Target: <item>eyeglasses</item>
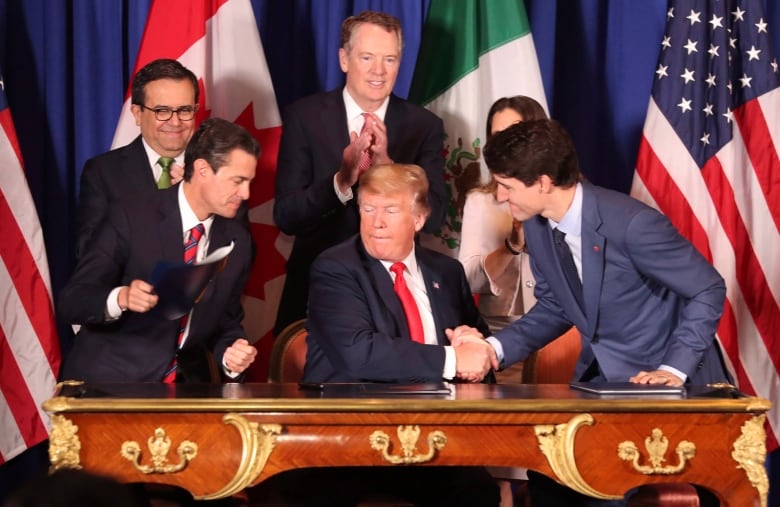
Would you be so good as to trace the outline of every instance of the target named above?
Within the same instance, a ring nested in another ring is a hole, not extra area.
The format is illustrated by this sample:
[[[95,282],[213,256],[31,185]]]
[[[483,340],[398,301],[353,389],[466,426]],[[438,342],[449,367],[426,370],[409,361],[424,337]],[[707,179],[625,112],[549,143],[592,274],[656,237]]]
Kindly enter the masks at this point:
[[[153,112],[157,121],[167,121],[171,119],[174,113],[176,113],[179,120],[184,121],[192,120],[197,109],[197,106],[194,107],[190,106],[184,106],[174,109],[167,107],[150,108],[144,105],[140,104],[139,105],[142,109],[146,109]]]

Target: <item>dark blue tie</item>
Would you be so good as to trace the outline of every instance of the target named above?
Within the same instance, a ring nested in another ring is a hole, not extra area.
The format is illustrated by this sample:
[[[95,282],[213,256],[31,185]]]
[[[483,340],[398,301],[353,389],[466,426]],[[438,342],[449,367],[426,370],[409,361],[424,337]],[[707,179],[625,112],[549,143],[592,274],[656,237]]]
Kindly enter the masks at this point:
[[[564,274],[571,289],[576,297],[580,307],[584,309],[582,290],[582,284],[578,274],[576,266],[570,249],[565,240],[565,233],[554,227],[553,232],[553,238],[557,255],[558,255]]]

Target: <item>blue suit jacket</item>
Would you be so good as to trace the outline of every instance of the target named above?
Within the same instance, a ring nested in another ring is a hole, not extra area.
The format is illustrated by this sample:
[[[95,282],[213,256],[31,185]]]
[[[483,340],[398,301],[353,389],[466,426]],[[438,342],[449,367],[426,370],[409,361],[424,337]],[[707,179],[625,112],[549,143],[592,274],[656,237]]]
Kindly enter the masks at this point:
[[[347,117],[341,87],[334,90],[305,97],[289,106],[284,115],[275,182],[274,222],[284,232],[296,237],[287,265],[287,274],[275,326],[276,333],[292,322],[305,316],[308,291],[308,274],[314,259],[326,249],[348,239],[359,231],[359,216],[355,198],[343,205],[335,193],[333,179],[340,166],[344,149],[350,142]],[[391,94],[385,118],[388,141],[388,154],[395,162],[417,164],[424,169],[429,180],[429,200],[431,212],[423,231],[436,233],[444,220],[447,198],[445,194],[443,145],[444,133],[442,121],[431,112]]]
[[[160,381],[175,354],[179,369],[177,376],[186,381],[210,381],[206,351],[210,350],[220,365],[225,349],[237,339],[247,337],[241,325],[243,317],[240,298],[252,264],[252,242],[248,230],[240,220],[215,217],[210,233],[209,251],[236,241],[223,270],[217,273],[194,308],[189,334],[182,348],[177,351],[178,320],[166,320],[154,312],[138,313],[127,311],[117,320],[106,322],[105,308],[108,295],[114,287],[128,285],[134,279],[149,280],[157,261],[181,262],[183,258],[182,222],[178,202],[178,184],[168,189],[135,196],[114,204],[107,219],[97,230],[78,263],[71,279],[58,296],[57,315],[64,322],[81,324],[81,329],[63,363],[60,378],[100,382]]]
[[[308,382],[365,381],[408,382],[441,381],[445,358],[444,345],[449,345],[444,330],[464,324],[476,327],[487,337],[489,332],[476,307],[461,264],[457,260],[419,246],[415,248],[416,258],[424,279],[436,327],[439,346],[420,344],[411,340],[401,303],[394,291],[391,277],[382,264],[366,252],[358,235],[327,250],[316,259],[311,271],[311,288],[307,321],[308,335],[307,339],[308,349],[303,379]]]
[[[689,382],[698,384],[726,380],[726,375],[714,337],[723,307],[726,287],[721,276],[675,228],[661,213],[624,194],[583,183],[582,238],[582,261],[584,308],[580,306],[567,283],[555,253],[550,225],[546,219],[538,216],[524,222],[524,230],[536,283],[537,304],[522,318],[496,335],[504,350],[504,364],[510,364],[523,359],[575,324],[582,336],[582,350],[573,378],[578,381],[596,358],[604,379],[611,381],[626,381],[641,370],[654,370],[664,363],[688,375]]]

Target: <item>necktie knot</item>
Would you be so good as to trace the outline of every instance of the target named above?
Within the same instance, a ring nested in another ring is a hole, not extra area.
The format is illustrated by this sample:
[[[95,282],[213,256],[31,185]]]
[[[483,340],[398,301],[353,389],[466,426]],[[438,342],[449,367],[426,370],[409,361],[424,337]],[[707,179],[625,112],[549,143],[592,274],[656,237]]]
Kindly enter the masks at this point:
[[[160,176],[157,181],[157,185],[158,189],[164,189],[170,187],[171,185],[170,168],[174,161],[174,159],[170,157],[160,157],[158,160],[158,164],[162,169]]]
[[[396,281],[399,276],[402,277],[406,267],[404,263],[400,262],[395,262],[397,263],[392,264],[390,268],[390,271],[394,273],[396,277]]]
[[[199,223],[189,230],[189,237],[184,246],[184,259],[185,263],[190,264],[194,263],[197,255],[197,247],[200,240],[205,232],[205,229],[202,223]]]

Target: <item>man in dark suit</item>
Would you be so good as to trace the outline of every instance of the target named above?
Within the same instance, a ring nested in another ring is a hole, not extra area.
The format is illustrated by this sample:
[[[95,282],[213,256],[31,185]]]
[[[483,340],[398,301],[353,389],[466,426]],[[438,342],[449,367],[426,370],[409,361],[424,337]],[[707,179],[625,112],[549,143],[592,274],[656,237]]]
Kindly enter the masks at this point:
[[[194,130],[199,93],[197,78],[191,71],[175,60],[161,59],[150,62],[135,74],[133,81],[131,96],[131,110],[141,134],[130,144],[97,156],[86,162],[81,176],[78,211],[78,229],[76,249],[77,260],[86,252],[97,228],[108,215],[109,206],[121,198],[130,194],[145,195],[179,182],[183,173],[184,150]]]
[[[287,276],[276,320],[275,333],[306,315],[309,267],[319,253],[355,234],[358,229],[358,215],[352,190],[361,172],[371,165],[395,162],[417,164],[425,170],[430,184],[431,214],[423,230],[433,233],[438,231],[444,219],[445,208],[444,159],[442,153],[444,135],[442,121],[432,113],[392,94],[401,59],[402,37],[400,22],[397,18],[383,13],[366,11],[343,22],[339,57],[342,71],[346,74],[346,87],[304,98],[290,106],[285,113],[277,168],[274,213],[274,221],[282,231],[296,237],[287,265]]]
[[[516,322],[489,338],[504,366],[520,361],[574,325],[582,335],[582,347],[573,380],[595,382],[626,382],[673,385],[727,382],[727,375],[714,337],[723,307],[726,287],[721,276],[662,214],[632,198],[582,181],[573,144],[565,130],[553,120],[537,120],[518,123],[493,136],[484,150],[485,161],[498,184],[497,200],[508,201],[514,218],[522,221],[536,284],[537,304]],[[530,474],[533,505],[606,505],[564,490],[551,480],[541,494],[536,486],[546,479]]]
[[[360,234],[323,252],[311,268],[311,295],[307,320],[307,356],[303,379],[308,382],[374,381],[385,382],[421,382],[455,378],[457,371],[478,371],[493,364],[490,347],[484,342],[467,343],[457,348],[451,347],[447,334],[460,325],[473,326],[487,337],[489,329],[478,312],[461,264],[457,260],[415,244],[415,235],[422,229],[428,213],[427,184],[424,172],[416,165],[395,164],[373,167],[361,177],[358,198],[360,217]],[[410,330],[408,311],[395,291],[399,276],[394,270],[395,263],[402,263],[403,277],[415,300],[425,339],[415,341]]]
[[[323,252],[312,265],[311,294],[307,324],[307,356],[304,374],[304,382],[431,382],[454,378],[457,370],[472,373],[497,365],[492,349],[484,340],[463,343],[457,348],[449,346],[448,336],[461,325],[473,326],[487,333],[488,329],[476,309],[462,266],[457,260],[415,245],[415,235],[422,229],[429,211],[427,178],[421,167],[410,164],[372,166],[361,176],[358,197],[361,234]],[[461,505],[476,506],[499,505],[499,491],[494,480],[483,467],[392,467],[384,470],[353,468],[299,470],[278,476],[271,482],[283,496],[286,505],[355,505],[371,497],[401,498],[418,506]],[[401,283],[408,291],[408,297],[400,295]]]
[[[185,154],[184,181],[166,190],[124,200],[114,205],[80,260],[71,279],[59,296],[57,311],[64,322],[81,324],[81,328],[63,364],[61,378],[103,382],[160,381],[172,372],[176,381],[210,381],[208,351],[227,376],[235,379],[250,365],[257,350],[247,342],[241,322],[243,316],[240,297],[252,263],[251,237],[245,226],[234,218],[243,201],[249,198],[249,185],[255,174],[260,147],[246,130],[226,120],[211,118],[201,125],[188,145]],[[159,299],[149,281],[158,261],[182,263],[186,244],[196,229],[200,230],[195,259],[200,260],[209,252],[233,242],[234,246],[225,266],[213,279],[185,319],[168,320],[154,311]]]

